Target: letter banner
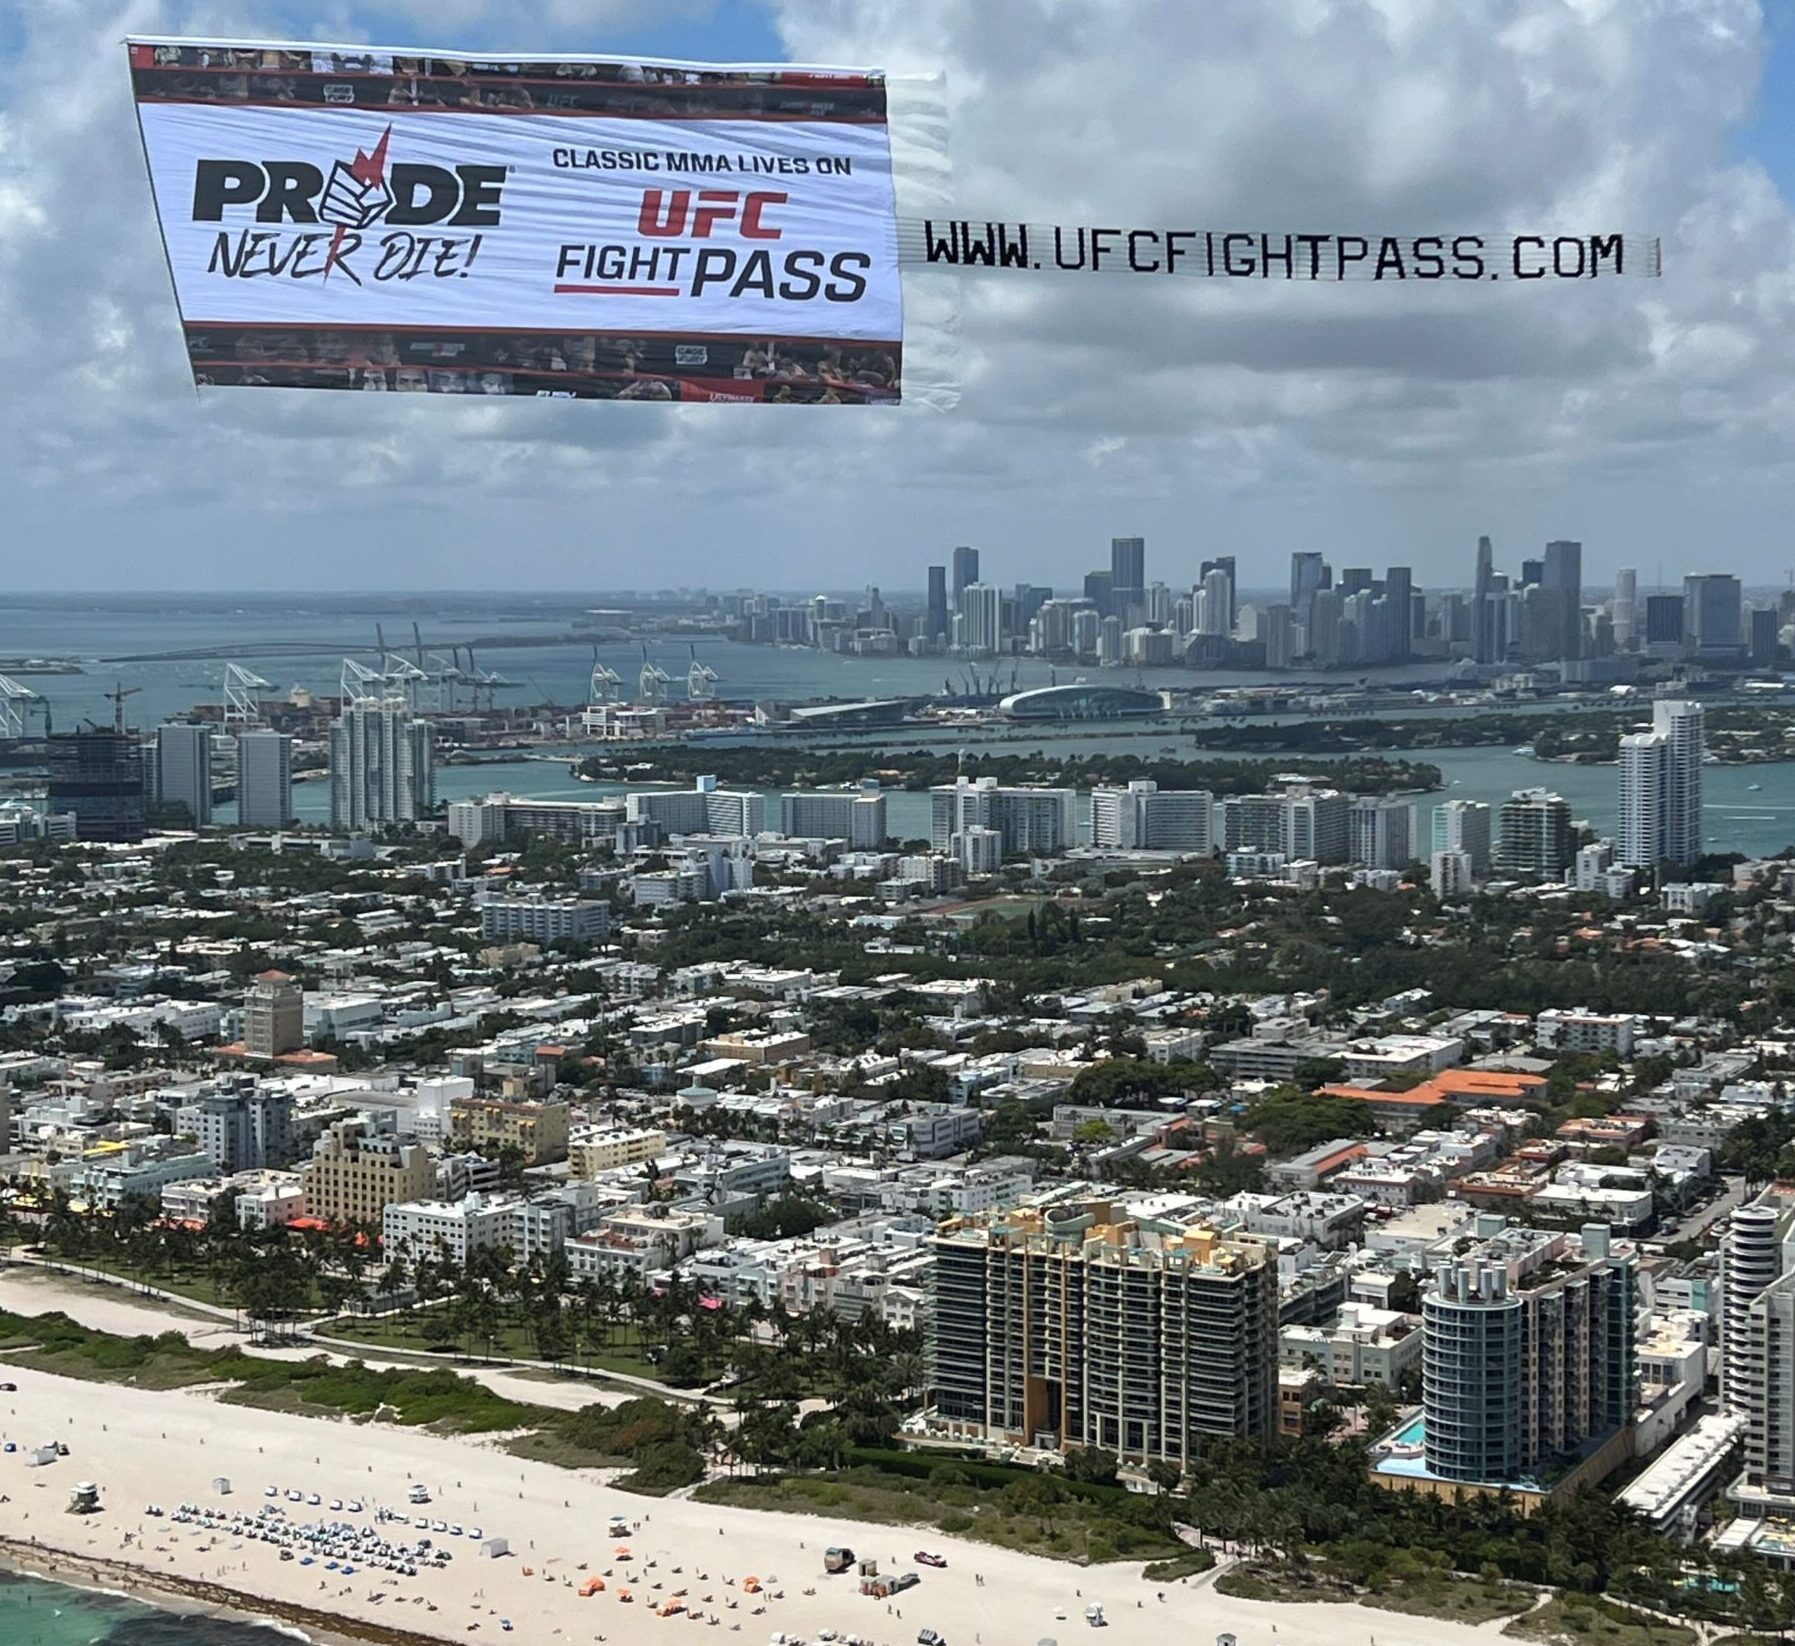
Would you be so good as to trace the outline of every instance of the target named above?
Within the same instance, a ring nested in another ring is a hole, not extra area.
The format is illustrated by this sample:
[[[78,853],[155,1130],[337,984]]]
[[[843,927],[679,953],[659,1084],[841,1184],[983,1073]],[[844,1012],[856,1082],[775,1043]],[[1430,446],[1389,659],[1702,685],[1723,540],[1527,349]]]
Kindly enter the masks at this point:
[[[1068,226],[941,217],[905,217],[898,224],[899,264],[904,268],[1192,276],[1249,280],[1431,282],[1588,279],[1615,275],[1661,276],[1661,243],[1657,236],[1617,233],[1475,233],[1411,235],[1223,231],[1193,228]]]
[[[196,384],[695,402],[890,404],[901,399],[903,324],[885,76],[869,70],[693,65],[567,56],[486,59],[361,48],[133,38],[127,46],[146,161]]]

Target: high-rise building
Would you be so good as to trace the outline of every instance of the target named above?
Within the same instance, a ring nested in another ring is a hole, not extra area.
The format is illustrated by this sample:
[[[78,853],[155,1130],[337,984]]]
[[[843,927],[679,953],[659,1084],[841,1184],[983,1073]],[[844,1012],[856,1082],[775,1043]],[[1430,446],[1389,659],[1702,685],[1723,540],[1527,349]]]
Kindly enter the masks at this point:
[[[1501,660],[1501,654],[1495,647],[1495,638],[1491,630],[1491,597],[1494,591],[1493,549],[1489,536],[1480,536],[1477,544],[1472,599],[1473,657],[1479,663],[1493,663]]]
[[[974,583],[961,590],[962,612],[965,617],[964,640],[965,649],[970,653],[989,656],[997,654],[1003,646],[1003,602],[1001,589],[994,585]]]
[[[1311,604],[1319,591],[1331,586],[1332,579],[1331,572],[1322,553],[1318,551],[1294,551],[1291,557],[1290,586],[1290,604],[1297,623],[1308,625]]]
[[[1406,868],[1416,857],[1413,802],[1393,796],[1362,797],[1351,802],[1349,809],[1349,862],[1370,868],[1398,870]]]
[[[1550,595],[1550,609],[1557,626],[1557,648],[1551,655],[1564,660],[1577,660],[1583,655],[1581,542],[1571,540],[1554,540],[1546,544],[1541,581],[1542,587]]]
[[[1622,568],[1617,572],[1612,607],[1614,642],[1617,651],[1629,651],[1634,648],[1638,615],[1637,572],[1631,568]]]
[[[1795,1508],[1795,1191],[1784,1182],[1767,1187],[1753,1202],[1733,1212],[1720,1246],[1722,1411],[1744,1422],[1742,1470],[1728,1493],[1748,1518],[1787,1517]]]
[[[1499,836],[1492,863],[1496,874],[1507,878],[1557,879],[1573,860],[1576,844],[1569,804],[1560,796],[1539,787],[1514,792],[1501,806]]]
[[[1779,646],[1779,615],[1775,606],[1759,605],[1751,608],[1747,615],[1747,660],[1755,666],[1769,665],[1775,662]]]
[[[652,823],[669,835],[757,836],[766,830],[766,798],[756,791],[723,789],[714,775],[701,774],[690,789],[631,792],[625,796],[625,822]]]
[[[1274,603],[1262,609],[1259,618],[1259,637],[1265,648],[1265,665],[1271,669],[1286,669],[1293,666],[1297,650],[1297,631],[1290,606],[1282,603]]]
[[[1228,594],[1227,628],[1222,632],[1233,634],[1239,617],[1238,599],[1237,556],[1230,555],[1216,557],[1200,562],[1199,580],[1205,582],[1211,572],[1220,572],[1226,577]]]
[[[1130,606],[1144,603],[1146,583],[1144,562],[1145,546],[1143,537],[1111,539],[1111,595],[1114,613],[1128,622]]]
[[[1705,744],[1703,707],[1697,702],[1661,700],[1654,703],[1653,730],[1621,737],[1619,752],[1619,810],[1615,859],[1625,867],[1651,870],[1664,861],[1687,866],[1701,856],[1702,836],[1701,797]]]
[[[1099,665],[1118,668],[1123,660],[1123,622],[1118,616],[1111,614],[1103,617],[1099,625],[1096,649]]]
[[[1680,865],[1692,864],[1702,855],[1702,776],[1705,753],[1705,714],[1701,703],[1693,701],[1660,699],[1653,704],[1653,731],[1668,742],[1667,779],[1664,802],[1663,858]]]
[[[158,727],[156,737],[157,796],[163,806],[182,806],[195,827],[211,823],[212,811],[211,727],[204,725],[173,723]]]
[[[1125,788],[1100,786],[1092,789],[1092,841],[1095,846],[1135,850],[1157,850],[1206,853],[1213,849],[1213,794],[1204,790],[1181,791],[1161,790],[1153,780],[1132,780]]]
[[[1196,597],[1196,633],[1228,637],[1232,633],[1234,617],[1234,590],[1232,580],[1227,572],[1219,568],[1212,568],[1203,575]]]
[[[1381,638],[1380,654],[1394,664],[1405,664],[1411,659],[1414,630],[1414,602],[1411,567],[1394,565],[1387,568],[1384,583],[1384,633]]]
[[[926,632],[924,638],[933,644],[945,644],[949,631],[949,607],[947,587],[947,567],[940,565],[932,565],[927,568],[927,609],[925,623]]]
[[[968,546],[957,546],[952,553],[952,578],[951,583],[954,613],[963,610],[962,601],[963,590],[980,580],[978,549]]]
[[[402,700],[368,698],[347,702],[330,730],[331,818],[335,830],[354,830],[419,819],[435,805],[434,734],[430,722],[416,719]]]
[[[946,852],[953,836],[973,827],[994,829],[1002,836],[1003,854],[1062,852],[1077,843],[1076,790],[1029,787],[1000,787],[995,778],[959,778],[952,784],[931,788],[932,848]]]
[[[1684,640],[1685,618],[1684,596],[1658,593],[1647,595],[1645,602],[1645,642],[1648,647],[1669,651],[1680,649]]]
[[[876,779],[865,780],[857,790],[792,793],[781,796],[780,832],[786,836],[807,839],[843,840],[854,851],[882,851],[887,840],[886,799]]]
[[[1469,855],[1473,874],[1478,881],[1488,877],[1492,859],[1492,810],[1486,803],[1452,800],[1435,808],[1433,816],[1432,847],[1435,852],[1461,852]]]
[[[1349,861],[1350,841],[1349,821],[1350,801],[1342,792],[1302,784],[1289,786],[1283,797],[1283,838],[1280,847],[1291,861],[1309,860],[1324,867]]]
[[[1619,739],[1619,811],[1615,841],[1615,858],[1621,865],[1654,870],[1665,855],[1670,755],[1669,738],[1657,731],[1624,735]]]
[[[289,974],[269,969],[256,977],[246,997],[244,1015],[244,1051],[247,1058],[270,1061],[304,1046],[303,1021],[304,994],[301,987]]]
[[[281,829],[292,820],[292,737],[266,728],[241,732],[237,739],[238,822],[244,827]]]
[[[131,842],[142,839],[146,829],[145,782],[143,746],[136,732],[96,730],[51,735],[46,739],[48,790],[46,810],[51,814],[73,814],[80,841]]]
[[[1742,653],[1745,643],[1742,613],[1742,588],[1738,578],[1727,574],[1691,574],[1684,578],[1684,640],[1689,651],[1718,659],[1735,659]]]
[[[928,1361],[936,1422],[947,1435],[1047,1448],[1103,1447],[1129,1463],[1193,1461],[1205,1436],[1268,1441],[1276,1426],[1277,1284],[1274,1253],[1258,1240],[1225,1238],[1211,1229],[1128,1219],[1104,1201],[950,1223],[935,1237]]]
[[[1424,1450],[1428,1473],[1445,1480],[1493,1484],[1515,1483],[1547,1463],[1598,1445],[1630,1424],[1639,1389],[1634,1345],[1636,1298],[1633,1249],[1600,1224],[1585,1225],[1580,1234],[1505,1225],[1501,1217],[1483,1213],[1476,1220],[1477,1244],[1439,1265],[1422,1299]]]

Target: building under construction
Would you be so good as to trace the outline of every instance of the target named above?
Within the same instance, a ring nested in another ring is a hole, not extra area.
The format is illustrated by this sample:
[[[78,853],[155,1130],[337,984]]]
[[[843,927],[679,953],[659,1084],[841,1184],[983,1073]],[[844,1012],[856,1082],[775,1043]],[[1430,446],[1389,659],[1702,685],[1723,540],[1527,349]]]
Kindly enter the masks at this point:
[[[79,840],[103,842],[134,842],[142,839],[146,831],[145,767],[142,741],[134,731],[94,729],[53,735],[46,739],[49,813],[74,813]]]

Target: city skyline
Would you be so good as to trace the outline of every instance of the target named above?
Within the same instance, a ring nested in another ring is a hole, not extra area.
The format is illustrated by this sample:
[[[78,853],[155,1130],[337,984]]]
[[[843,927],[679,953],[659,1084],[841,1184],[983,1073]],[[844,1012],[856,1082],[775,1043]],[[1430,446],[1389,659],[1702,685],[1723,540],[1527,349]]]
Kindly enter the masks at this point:
[[[1795,272],[1785,38],[1744,0],[1574,13],[1529,0],[1512,32],[1439,0],[1411,9],[1401,31],[1342,17],[1320,30],[1298,4],[1266,4],[1236,33],[1193,9],[1067,12],[1035,28],[1037,0],[819,7],[810,0],[517,10],[472,0],[437,9],[397,0],[330,19],[338,31],[402,43],[432,33],[477,49],[613,48],[678,56],[864,62],[947,73],[958,199],[1046,221],[1077,205],[1152,221],[1345,220],[1472,230],[1511,220],[1600,220],[1665,237],[1663,279],[1571,282],[1552,290],[1289,289],[1043,281],[1008,290],[962,281],[957,410],[833,421],[638,407],[298,404],[289,395],[196,397],[187,384],[111,17],[0,0],[0,101],[9,126],[0,304],[14,352],[1,474],[24,542],[13,587],[361,587],[373,581],[516,590],[625,582],[651,542],[658,582],[718,584],[745,557],[779,562],[798,587],[855,576],[890,584],[934,543],[972,542],[1060,584],[1084,569],[1088,544],[1121,533],[1188,542],[1197,561],[1259,543],[1356,544],[1351,558],[1411,565],[1418,585],[1439,585],[1478,531],[1506,544],[1583,541],[1585,580],[1718,554],[1753,585],[1781,582],[1790,413],[1779,390],[1791,362],[1778,306]],[[220,20],[246,32],[313,34],[324,20],[280,0]],[[1106,109],[1115,148],[1076,137],[1092,97]],[[179,28],[176,8],[158,0],[133,10],[132,27]],[[1543,119],[1528,100],[1538,86],[1575,88]],[[1295,95],[1262,96],[1269,63]]]

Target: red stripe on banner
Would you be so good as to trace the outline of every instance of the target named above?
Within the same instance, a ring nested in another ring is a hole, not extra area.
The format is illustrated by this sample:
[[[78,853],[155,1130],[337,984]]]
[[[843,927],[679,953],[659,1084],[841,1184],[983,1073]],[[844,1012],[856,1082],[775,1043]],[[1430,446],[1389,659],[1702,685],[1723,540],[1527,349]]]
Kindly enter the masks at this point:
[[[676,297],[682,295],[682,289],[677,287],[649,287],[641,288],[624,285],[593,285],[561,283],[554,286],[553,292],[559,294],[621,295],[655,297]]]

